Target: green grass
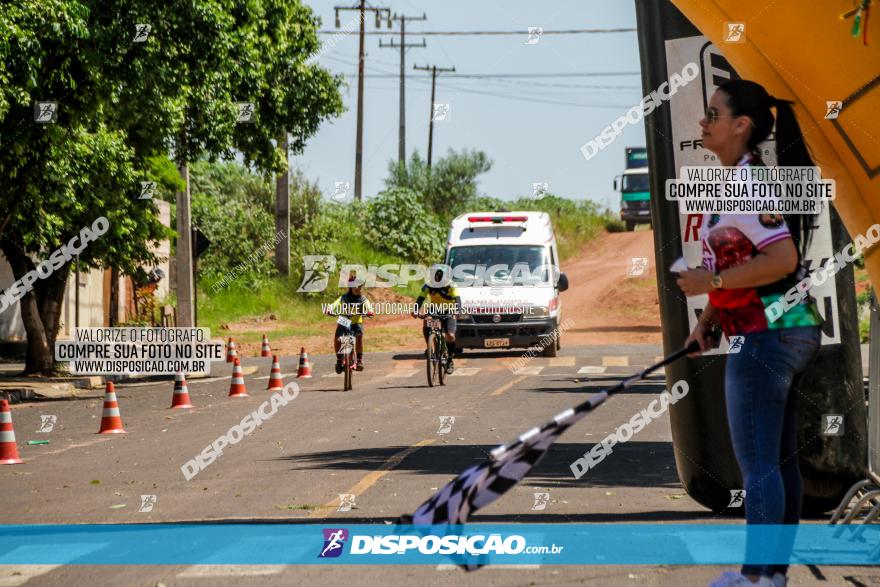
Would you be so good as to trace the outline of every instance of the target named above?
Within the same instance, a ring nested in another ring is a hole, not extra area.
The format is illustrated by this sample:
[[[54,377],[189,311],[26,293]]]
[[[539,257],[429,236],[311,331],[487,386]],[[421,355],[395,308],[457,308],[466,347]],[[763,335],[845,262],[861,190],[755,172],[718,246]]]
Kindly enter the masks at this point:
[[[315,327],[323,318],[320,311],[320,300],[295,292],[300,282],[285,278],[262,279],[255,283],[246,275],[242,275],[228,287],[214,294],[211,290],[203,285],[200,289],[198,312],[199,323],[218,333],[221,325],[249,318],[275,316],[276,321],[295,322],[301,328],[289,329],[291,334],[302,335],[311,330],[318,331]],[[253,336],[258,340],[260,336],[254,332]],[[242,340],[248,342],[246,334]]]
[[[292,510],[309,511],[313,511],[318,509],[322,506],[315,504],[285,504],[281,505],[275,505],[275,508],[281,510]]]
[[[413,262],[378,250],[364,239],[358,232],[352,230],[342,231],[342,236],[328,247],[328,253],[333,255],[340,259],[353,259],[352,264],[356,263],[367,267],[374,266],[378,267],[387,264],[405,264]],[[414,298],[418,297],[422,282],[410,282],[404,287],[395,286],[394,289],[397,293]],[[344,292],[340,290],[340,294]]]
[[[342,265],[355,263],[368,267],[389,264],[406,264],[414,262],[379,250],[362,236],[362,227],[354,226],[340,218],[341,225],[334,232],[336,239],[326,243],[311,253],[334,255],[337,259],[336,273],[325,292],[315,295],[305,295],[296,291],[299,286],[302,268],[300,259],[294,254],[291,259],[293,276],[269,278],[245,274],[240,275],[225,288],[216,293],[210,288],[214,281],[202,280],[199,285],[198,314],[199,323],[218,333],[223,325],[253,320],[261,326],[249,332],[237,333],[241,342],[259,342],[262,332],[271,332],[274,338],[320,334],[319,325],[326,319],[321,312],[321,302],[328,303],[344,292],[337,284],[338,272]],[[546,211],[550,214],[556,234],[560,261],[565,261],[578,253],[586,243],[602,234],[613,219],[599,212],[594,204],[553,198],[537,202],[530,200],[521,202],[529,209]],[[395,287],[394,292],[413,299],[418,297],[422,282],[414,279],[404,287]],[[367,288],[366,295],[374,299],[370,294],[378,288]]]
[[[521,199],[512,203],[510,208],[525,211],[543,211],[550,215],[556,237],[560,261],[565,261],[578,253],[585,244],[605,231],[607,224],[613,218],[601,212],[596,204],[590,201],[574,201],[554,196],[548,196],[539,200],[529,199]]]

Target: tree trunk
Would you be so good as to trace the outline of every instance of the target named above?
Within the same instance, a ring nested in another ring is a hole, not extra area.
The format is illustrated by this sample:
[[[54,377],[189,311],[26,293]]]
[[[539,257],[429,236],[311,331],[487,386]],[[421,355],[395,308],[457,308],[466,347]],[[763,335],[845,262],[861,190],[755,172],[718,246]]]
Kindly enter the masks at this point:
[[[27,354],[25,370],[25,374],[51,374],[54,369],[54,354],[49,345],[44,326],[39,313],[37,293],[33,288],[19,299],[21,315],[27,338]],[[19,280],[28,272],[34,268],[33,263],[20,247],[8,240],[0,240],[0,247],[11,267],[14,279]]]
[[[65,263],[49,276],[38,282],[38,298],[40,298],[39,315],[42,322],[50,350],[54,354],[55,341],[61,326],[60,322],[64,295],[69,275],[70,263]]]
[[[111,270],[109,297],[110,296],[108,308],[109,308],[109,318],[108,323],[111,328],[117,326],[119,295],[118,283],[119,279],[118,271],[115,268]]]

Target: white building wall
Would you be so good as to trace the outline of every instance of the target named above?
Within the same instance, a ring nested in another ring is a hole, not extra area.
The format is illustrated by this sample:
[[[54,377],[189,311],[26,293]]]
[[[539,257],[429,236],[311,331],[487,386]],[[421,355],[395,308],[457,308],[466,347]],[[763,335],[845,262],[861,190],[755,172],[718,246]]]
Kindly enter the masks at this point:
[[[105,273],[109,274],[109,270],[95,270],[81,272],[79,278],[79,327],[101,327],[107,325],[107,305],[105,301],[105,294],[109,295],[109,280],[105,289]],[[17,301],[0,314],[0,342],[26,342],[26,335],[20,314],[20,303]],[[74,283],[76,274],[71,267],[61,310],[61,327],[59,331],[59,338],[71,337],[75,326],[76,311]],[[153,250],[159,259],[157,265],[165,272],[165,277],[159,282],[156,294],[157,299],[162,299],[168,294],[170,277],[170,241],[164,240]],[[120,293],[118,308],[117,323],[125,322],[128,318],[125,311],[132,296],[127,279],[120,275],[118,287]],[[15,280],[11,268],[2,253],[0,253],[0,291],[6,290]],[[154,200],[160,221],[166,226],[170,226],[170,204],[160,200]]]

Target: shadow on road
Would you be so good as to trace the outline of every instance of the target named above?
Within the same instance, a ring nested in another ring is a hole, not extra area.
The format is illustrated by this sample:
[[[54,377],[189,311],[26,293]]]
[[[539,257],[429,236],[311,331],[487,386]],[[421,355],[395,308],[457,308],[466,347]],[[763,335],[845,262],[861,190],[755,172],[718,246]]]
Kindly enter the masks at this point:
[[[464,352],[460,354],[456,354],[456,358],[477,359],[517,358],[522,357],[527,348],[515,348],[507,350],[491,350],[493,351],[484,350],[468,349]],[[392,356],[392,360],[425,360],[423,352],[409,354],[399,353]]]
[[[597,393],[601,391],[612,387],[625,378],[619,378],[609,377],[604,379],[601,385],[591,386],[584,386],[584,384],[599,382],[599,380],[591,378],[577,382],[582,385],[572,387],[573,379],[557,379],[548,381],[547,383],[552,383],[556,382],[567,385],[555,387],[546,386],[526,389],[525,391],[547,393],[573,393],[585,395],[584,400],[588,395]],[[613,395],[641,394],[650,395],[658,395],[662,392],[664,388],[661,382],[651,383],[636,383],[627,389],[615,392]]]
[[[675,468],[672,442],[632,441],[614,447],[612,454],[578,480],[574,476],[569,465],[592,448],[593,442],[575,443],[556,443],[546,456],[523,482],[527,484],[541,485],[596,487],[666,487],[673,489],[681,489]],[[451,478],[473,465],[484,461],[495,445],[430,445],[421,448],[396,466],[394,470],[426,475],[445,475]],[[375,471],[392,456],[410,447],[400,446],[376,448],[359,448],[289,455],[279,459],[291,461],[297,470],[352,470]]]
[[[658,333],[662,332],[660,325],[655,326],[651,325],[646,325],[644,326],[601,326],[582,328],[575,328],[567,329],[571,332],[590,333],[612,333],[619,332],[642,333]]]
[[[632,523],[677,522],[699,523],[703,521],[710,523],[717,523],[719,519],[736,519],[737,516],[718,516],[707,510],[672,511],[618,512],[589,512],[570,514],[554,514],[543,512],[534,512],[511,514],[476,514],[469,519],[468,523],[518,523],[541,524],[592,523]],[[174,524],[214,525],[223,524],[291,524],[328,525],[381,524],[388,522],[395,522],[398,517],[394,514],[383,516],[357,516],[353,511],[351,516],[339,516],[315,518],[301,516],[286,518],[216,518],[208,520],[174,520]],[[169,522],[142,522],[137,526],[163,525]]]

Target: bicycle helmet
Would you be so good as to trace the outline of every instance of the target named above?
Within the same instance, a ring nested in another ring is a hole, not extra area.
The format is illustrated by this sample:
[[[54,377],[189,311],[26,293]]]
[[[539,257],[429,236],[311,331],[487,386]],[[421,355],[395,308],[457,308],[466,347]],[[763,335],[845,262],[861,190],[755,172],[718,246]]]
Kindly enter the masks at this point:
[[[444,264],[435,264],[430,267],[424,283],[429,287],[437,289],[440,288],[445,287],[451,283],[451,272],[449,266]]]

